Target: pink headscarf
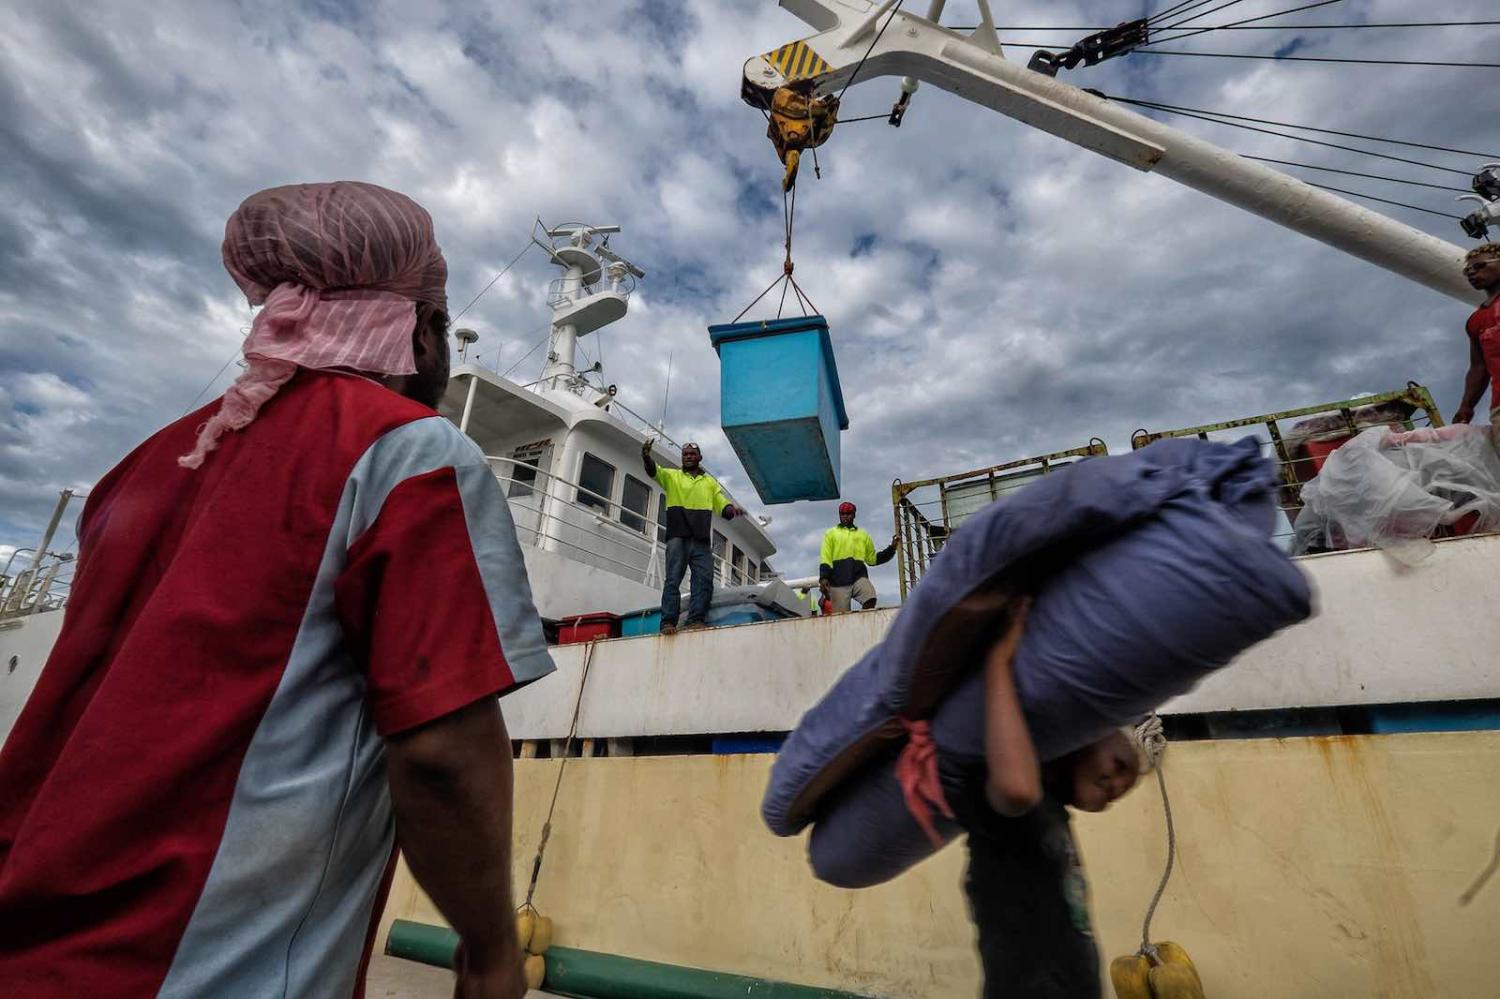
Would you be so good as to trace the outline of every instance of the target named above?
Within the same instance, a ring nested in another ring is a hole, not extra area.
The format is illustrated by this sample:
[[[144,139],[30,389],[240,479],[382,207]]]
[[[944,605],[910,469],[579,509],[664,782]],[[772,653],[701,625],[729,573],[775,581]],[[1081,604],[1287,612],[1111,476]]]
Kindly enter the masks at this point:
[[[300,367],[348,369],[378,375],[402,375],[416,372],[412,343],[419,302],[446,313],[446,263],[435,240],[431,216],[403,194],[360,181],[274,187],[248,197],[227,221],[222,249],[225,267],[253,305],[263,305],[242,348],[249,366],[224,395],[218,412],[201,427],[194,451],[178,460],[185,467],[197,469],[225,431],[243,428]]]

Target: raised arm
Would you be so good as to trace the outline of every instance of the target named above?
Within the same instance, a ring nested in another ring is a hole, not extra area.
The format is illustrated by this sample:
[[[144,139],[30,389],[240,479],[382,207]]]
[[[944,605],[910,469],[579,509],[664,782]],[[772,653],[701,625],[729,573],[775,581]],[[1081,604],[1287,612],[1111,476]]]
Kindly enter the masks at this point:
[[[890,543],[887,547],[876,554],[873,564],[878,566],[884,564],[892,559],[898,550],[899,536],[893,535]]]
[[[1041,800],[1043,792],[1040,765],[1020,704],[1012,672],[1012,665],[1029,607],[1029,601],[1018,601],[1008,630],[988,653],[985,665],[986,728],[985,749],[987,768],[986,797],[991,807],[1001,815],[1014,816],[1028,812]]]
[[[655,442],[653,438],[648,438],[643,444],[641,453],[642,455],[643,467],[646,473],[654,478],[656,475],[657,467],[652,454],[652,450]]]

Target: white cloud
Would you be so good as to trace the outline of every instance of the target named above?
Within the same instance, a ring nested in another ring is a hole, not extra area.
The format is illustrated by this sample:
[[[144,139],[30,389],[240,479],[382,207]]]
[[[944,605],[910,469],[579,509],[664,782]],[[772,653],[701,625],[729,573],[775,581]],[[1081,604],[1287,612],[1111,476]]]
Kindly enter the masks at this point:
[[[249,313],[217,261],[223,220],[243,196],[268,185],[311,179],[364,178],[409,192],[433,212],[450,266],[450,301],[463,305],[522,247],[533,219],[620,222],[618,247],[649,270],[629,317],[604,335],[608,374],[630,406],[655,417],[672,355],[671,422],[678,438],[697,437],[744,500],[754,495],[717,426],[718,370],[704,327],[730,318],[780,271],[782,230],[777,164],[761,116],[737,99],[743,59],[809,32],[771,3],[694,0],[585,5],[431,4],[119,2],[94,8],[21,0],[0,39],[0,205],[0,539],[28,545],[60,487],[93,481],[140,439],[184,411],[233,351]],[[1098,434],[1119,450],[1136,426],[1183,426],[1426,381],[1451,406],[1465,366],[1462,306],[1157,177],[1105,161],[927,86],[897,131],[877,121],[842,126],[819,154],[823,180],[803,166],[795,245],[798,280],[831,319],[853,427],[844,440],[845,488],[878,538],[889,521],[888,483],[1077,445]],[[1500,146],[1474,95],[1487,78],[1473,70],[1268,63],[1139,55],[1064,76],[1104,92],[1479,150]],[[461,320],[480,331],[479,356],[506,369],[542,336],[547,266],[530,253]],[[1303,33],[1311,53],[1463,60],[1494,46],[1494,31]],[[1461,186],[1463,175],[1386,162],[1182,118],[1167,121],[1241,151]],[[772,509],[783,570],[807,571],[832,503]],[[1012,24],[1104,24],[1139,9],[1104,0],[1061,4],[1033,0],[1005,9]],[[1205,51],[1268,51],[1294,34],[1225,31],[1174,44]],[[1366,0],[1299,16],[1302,22],[1408,19],[1400,0]],[[1338,185],[1452,212],[1451,193],[1350,178]],[[845,117],[885,112],[897,92],[894,79],[870,79],[848,91]],[[1456,242],[1463,238],[1451,220],[1390,208],[1403,220]],[[1475,158],[1418,151],[1409,157],[1469,171]],[[953,3],[945,21],[973,23],[973,4]],[[1283,8],[1272,0],[1250,0],[1243,18]],[[529,380],[541,366],[536,352],[515,373]]]

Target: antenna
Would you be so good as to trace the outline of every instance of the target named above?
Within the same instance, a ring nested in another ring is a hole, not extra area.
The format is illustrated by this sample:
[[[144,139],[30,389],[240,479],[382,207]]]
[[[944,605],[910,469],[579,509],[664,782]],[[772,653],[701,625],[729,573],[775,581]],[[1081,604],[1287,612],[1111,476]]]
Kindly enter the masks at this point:
[[[673,352],[669,351],[669,360],[663,399],[662,412],[658,426],[658,430],[665,434],[664,430],[667,411],[667,405],[669,397],[672,368]]]
[[[459,343],[459,363],[465,363],[469,346],[479,339],[477,332],[469,328],[461,328],[455,331],[455,336]]]

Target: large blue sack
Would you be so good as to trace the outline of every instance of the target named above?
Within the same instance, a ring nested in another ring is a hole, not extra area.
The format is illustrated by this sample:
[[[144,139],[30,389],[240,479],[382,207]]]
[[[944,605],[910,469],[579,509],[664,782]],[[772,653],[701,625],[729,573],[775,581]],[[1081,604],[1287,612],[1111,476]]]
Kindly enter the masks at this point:
[[[933,850],[904,806],[893,773],[895,751],[904,739],[903,719],[929,719],[946,790],[963,770],[983,767],[983,654],[1003,628],[1011,593],[1035,595],[1013,669],[1033,740],[1043,761],[1062,757],[1179,695],[1250,646],[1311,613],[1309,587],[1301,572],[1271,539],[1279,475],[1252,438],[1228,444],[1169,438],[1129,455],[1092,459],[1051,474],[969,518],[940,552],[881,643],[864,655],[802,719],[778,755],[762,807],[763,820],[778,835],[793,835],[814,820],[814,867],[836,883],[873,883],[893,875]]]

